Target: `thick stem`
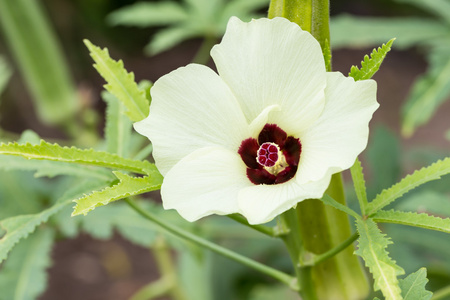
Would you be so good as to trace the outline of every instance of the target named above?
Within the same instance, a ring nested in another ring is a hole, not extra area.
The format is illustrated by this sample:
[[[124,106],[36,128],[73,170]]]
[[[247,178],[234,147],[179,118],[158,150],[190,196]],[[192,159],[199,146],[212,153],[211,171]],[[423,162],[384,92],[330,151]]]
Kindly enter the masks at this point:
[[[344,213],[324,204],[320,200],[313,199],[302,202],[298,204],[296,209],[299,220],[301,238],[303,239],[304,249],[304,253],[313,253],[316,259],[312,259],[313,267],[312,265],[311,276],[317,293],[318,299],[329,300],[357,300],[364,299],[367,295],[369,288],[364,270],[357,258],[353,253],[354,247],[348,247],[334,256],[330,257],[330,250],[332,254],[347,244],[351,244],[355,237],[351,232],[348,216]],[[330,185],[326,193],[330,195],[341,204],[345,205],[345,200],[343,191],[341,175],[336,173],[332,178]],[[320,264],[317,264],[317,257],[319,257]],[[329,258],[325,260],[322,258]]]

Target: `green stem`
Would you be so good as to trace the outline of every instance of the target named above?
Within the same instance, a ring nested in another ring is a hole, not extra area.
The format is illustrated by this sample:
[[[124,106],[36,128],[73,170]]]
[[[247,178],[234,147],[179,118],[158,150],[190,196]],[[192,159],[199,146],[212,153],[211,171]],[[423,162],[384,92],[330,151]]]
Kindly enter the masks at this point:
[[[356,232],[346,240],[339,245],[330,250],[326,252],[316,256],[313,260],[313,265],[317,265],[325,261],[339,253],[345,249],[358,239],[359,235],[358,232]]]
[[[299,220],[295,209],[290,209],[281,215],[279,219],[280,221],[279,227],[282,228],[285,233],[284,235],[280,235],[286,245],[291,258],[300,288],[300,293],[303,299],[312,300],[316,300],[317,296],[315,291],[311,273],[311,267],[304,263],[310,260],[309,253],[306,253],[301,236]]]
[[[298,24],[302,29],[309,32],[314,36],[321,46],[325,61],[326,69],[327,71],[331,71],[331,50],[330,41],[329,18],[329,0],[271,0],[268,13],[268,18],[283,17]]]
[[[210,51],[213,46],[217,43],[217,38],[210,36],[205,38],[195,56],[192,61],[193,63],[202,64],[206,65],[209,61],[211,57],[210,56]]]
[[[276,269],[272,268],[253,260],[211,242],[166,222],[149,212],[144,210],[131,199],[124,200],[139,214],[163,228],[169,232],[181,238],[208,249],[216,253],[228,258],[276,279],[292,288],[294,290],[298,290],[297,282],[295,278]]]
[[[272,227],[270,227],[262,225],[252,225],[248,223],[247,219],[246,219],[242,216],[238,214],[229,214],[228,217],[242,224],[255,230],[271,237],[275,237],[278,235]]]
[[[311,33],[316,39],[319,43],[321,47],[324,54],[327,71],[331,71],[331,50],[330,41],[329,18],[329,0],[312,0],[312,18]]]

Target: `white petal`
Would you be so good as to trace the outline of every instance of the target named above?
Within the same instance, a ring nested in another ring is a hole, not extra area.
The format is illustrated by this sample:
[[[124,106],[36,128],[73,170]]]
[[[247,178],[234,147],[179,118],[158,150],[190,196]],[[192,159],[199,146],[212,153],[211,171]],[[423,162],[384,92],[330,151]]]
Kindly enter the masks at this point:
[[[246,178],[246,167],[242,160],[238,154],[222,148],[214,147],[207,147],[195,151],[184,158],[180,161],[169,171],[164,179],[161,192],[164,209],[176,209],[180,215],[189,221],[194,221],[207,215],[216,214],[222,215],[240,212],[237,204],[238,194],[239,190],[253,184]]]
[[[220,44],[213,47],[211,54],[221,77],[229,86],[240,103],[249,123],[255,119],[268,105],[279,104],[281,112],[272,112],[268,121],[277,124],[289,134],[301,133],[314,122],[323,110],[324,102],[324,90],[326,83],[325,68],[322,52],[319,44],[308,32],[302,31],[298,25],[283,18],[267,19],[260,19],[245,23],[233,16],[228,23],[226,32]]]
[[[328,186],[332,175],[323,177],[320,181],[299,185],[294,179],[282,184],[270,185],[257,185],[245,188],[239,192],[239,207],[250,224],[259,224],[268,222],[278,215],[291,208],[301,201],[308,199],[321,198]]]
[[[148,137],[153,144],[154,148],[153,154],[159,171],[164,175],[182,158],[192,152],[202,147],[220,145],[236,152],[242,140],[249,137],[248,125],[237,101],[227,86],[213,70],[201,65],[192,64],[178,69],[160,78],[151,89],[152,100],[149,117],[139,122],[135,123],[134,127],[139,133]]]
[[[296,177],[297,182],[301,183],[318,180],[328,172],[335,173],[346,169],[352,166],[356,158],[365,148],[367,144],[369,131],[368,124],[379,105],[376,101],[376,82],[372,80],[355,81],[351,78],[344,77],[340,72],[327,73],[326,104],[323,113],[316,123],[312,125],[305,135],[301,136],[302,150],[299,168]]]

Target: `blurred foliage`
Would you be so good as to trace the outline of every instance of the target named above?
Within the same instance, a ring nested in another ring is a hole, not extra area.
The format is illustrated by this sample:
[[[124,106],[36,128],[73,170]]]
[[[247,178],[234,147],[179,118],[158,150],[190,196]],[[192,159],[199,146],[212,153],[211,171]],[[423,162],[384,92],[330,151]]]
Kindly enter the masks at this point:
[[[179,285],[189,299],[245,300],[284,299],[299,299],[296,294],[263,276],[227,259],[186,243],[164,232],[121,202],[113,203],[95,210],[86,216],[70,217],[74,199],[95,190],[117,186],[118,179],[105,169],[71,164],[59,161],[31,160],[19,157],[1,155],[0,161],[0,261],[9,256],[0,266],[0,300],[35,299],[46,289],[46,269],[51,265],[50,254],[56,239],[73,238],[84,232],[97,239],[110,239],[115,231],[132,243],[155,250],[162,235],[168,252],[175,250],[179,256],[175,274],[169,286]],[[0,22],[9,48],[32,94],[42,122],[63,127],[71,140],[61,142],[82,147],[89,133],[89,144],[99,151],[104,149],[125,159],[142,160],[149,156],[152,148],[142,136],[132,131],[132,122],[123,114],[130,106],[130,101],[119,99],[105,91],[102,95],[106,108],[105,137],[98,139],[95,126],[80,118],[76,92],[63,55],[51,24],[37,1],[11,0],[0,0]],[[396,46],[401,49],[418,46],[427,51],[430,64],[429,71],[416,85],[405,108],[404,133],[411,133],[418,126],[428,121],[438,106],[448,95],[450,39],[449,30],[449,10],[436,9],[437,5],[447,5],[449,0],[396,0],[425,10],[438,18],[409,17],[401,18],[359,18],[347,16],[336,17],[332,25],[332,39],[335,48],[343,45],[364,46],[386,42],[393,36],[397,36]],[[205,40],[195,60],[204,61],[212,44],[220,39],[230,16],[235,15],[244,20],[259,16],[257,12],[268,6],[268,0],[209,0],[151,1],[145,2],[76,0],[74,5],[92,28],[104,35],[104,17],[110,8],[130,4],[109,14],[107,20],[109,24],[144,27],[156,27],[156,33],[144,51],[153,55],[169,49],[187,39],[200,38]],[[413,280],[422,291],[426,281],[423,266],[427,268],[430,281],[426,287],[431,290],[437,290],[446,286],[450,280],[449,242],[444,233],[384,223],[380,228],[396,243],[389,246],[390,255],[403,267],[409,276],[400,280],[403,290],[414,289]],[[270,239],[229,219],[217,217],[211,217],[193,224],[183,221],[174,211],[164,211],[161,206],[144,199],[138,199],[144,208],[181,227],[290,273],[292,267],[285,249],[279,240]],[[385,128],[377,128],[373,134],[367,157],[370,173],[366,195],[371,199],[375,198],[377,192],[397,182],[410,168],[429,164],[444,156],[435,151],[417,149],[402,151],[398,138]],[[389,207],[405,211],[423,212],[442,217],[450,217],[449,204],[450,187],[446,183],[448,176],[444,180],[432,182],[409,193]],[[12,73],[13,66],[0,56],[0,97]],[[39,144],[40,137],[32,131],[24,131],[18,144]],[[152,83],[144,82],[137,87],[140,100],[150,101],[149,90]],[[111,39],[130,40],[128,36],[118,34],[108,32]],[[150,293],[162,286],[149,283]],[[123,65],[112,63],[113,68],[122,70]],[[10,137],[0,136],[1,141],[10,141]],[[353,209],[358,201],[350,199]],[[133,76],[129,73],[124,73],[122,77]]]
[[[145,52],[150,55],[154,55],[167,50],[186,40],[194,38],[204,38],[208,54],[209,48],[219,40],[225,31],[226,25],[231,16],[236,16],[244,21],[248,21],[252,18],[262,17],[254,12],[268,6],[270,0],[185,0],[178,2],[171,0],[158,2],[138,2],[134,4],[120,9],[110,14],[107,19],[108,23],[112,25],[119,25],[145,27],[164,27],[157,32],[153,37],[150,43],[145,47]]]
[[[50,125],[74,126],[72,117],[77,113],[77,107],[78,103],[74,85],[66,63],[60,49],[60,46],[53,30],[48,21],[39,1],[15,0],[1,0],[0,5],[0,25],[11,52],[14,56],[29,90],[33,96],[34,103],[41,121]]]
[[[425,74],[416,80],[402,109],[402,134],[408,137],[412,135],[418,127],[427,123],[442,103],[450,97],[450,0],[395,0],[401,3],[415,6],[428,13],[429,17],[359,17],[347,15],[341,15],[331,19],[331,28],[332,44],[334,48],[347,47],[363,47],[372,46],[388,40],[393,36],[397,38],[396,45],[399,49],[418,47],[423,51],[428,62],[428,69]]]

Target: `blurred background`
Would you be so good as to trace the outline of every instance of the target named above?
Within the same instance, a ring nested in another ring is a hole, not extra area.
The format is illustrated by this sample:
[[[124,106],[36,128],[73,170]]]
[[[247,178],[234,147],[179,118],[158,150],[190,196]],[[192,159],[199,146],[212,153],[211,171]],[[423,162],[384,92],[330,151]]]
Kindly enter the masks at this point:
[[[32,129],[26,133],[65,145],[76,145],[80,147],[97,147],[102,140],[106,103],[102,100],[103,80],[92,66],[93,62],[83,42],[85,38],[101,47],[107,47],[112,58],[123,60],[127,70],[134,72],[137,82],[148,80],[153,82],[168,72],[193,61],[214,66],[208,55],[211,47],[220,40],[229,16],[236,15],[245,20],[266,15],[269,0],[180,0],[162,1],[97,0],[0,0],[0,140],[5,141],[20,140],[25,130]],[[363,156],[369,199],[410,172],[449,155],[450,144],[450,0],[373,0],[369,1],[333,0],[331,4],[331,36],[333,51],[333,69],[346,74],[375,48],[395,37],[393,49],[374,78],[378,84],[378,100],[381,105],[372,122],[369,146]],[[297,299],[294,295],[262,276],[216,255],[201,252],[202,268],[193,267],[193,257],[182,254],[180,241],[164,241],[139,222],[131,225],[119,220],[120,203],[111,210],[100,212],[82,221],[69,220],[70,210],[58,215],[45,226],[55,226],[57,233],[49,251],[48,277],[39,283],[37,299],[46,300],[73,299],[102,300],[142,299],[135,292],[159,278],[157,249],[167,247],[178,263],[177,270],[185,289],[205,290],[202,295],[211,299],[271,299],[282,296],[286,299]],[[428,270],[430,290],[437,290],[450,283],[450,241],[444,234],[396,225],[382,225],[382,229],[396,242],[387,249],[408,274],[423,266]],[[51,179],[33,178],[33,173],[22,171],[0,171],[0,219],[22,214],[38,212],[51,203],[55,184],[65,180],[58,177]],[[212,217],[192,228],[220,243],[288,272],[290,262],[280,243],[246,230],[229,220]],[[392,206],[398,209],[425,212],[445,217],[450,216],[449,177],[430,183],[408,194]],[[6,272],[7,268],[4,262],[0,274],[0,287],[5,287],[14,276]],[[196,283],[192,278],[195,270],[208,270],[209,276],[198,276]],[[349,205],[357,205],[349,183]],[[154,299],[183,299],[171,295]],[[138,218],[130,213],[129,220]],[[6,262],[15,260],[12,254]],[[0,299],[14,299],[0,295]],[[141,237],[151,235],[151,239]]]

